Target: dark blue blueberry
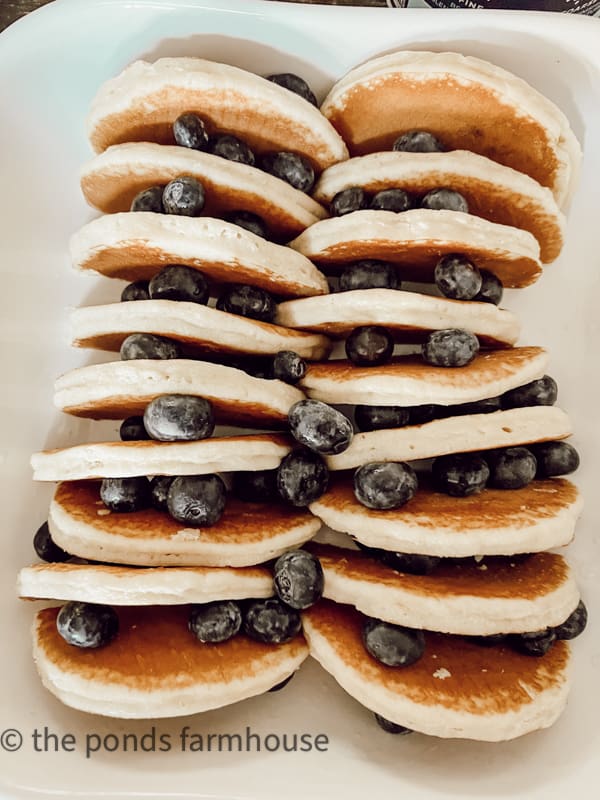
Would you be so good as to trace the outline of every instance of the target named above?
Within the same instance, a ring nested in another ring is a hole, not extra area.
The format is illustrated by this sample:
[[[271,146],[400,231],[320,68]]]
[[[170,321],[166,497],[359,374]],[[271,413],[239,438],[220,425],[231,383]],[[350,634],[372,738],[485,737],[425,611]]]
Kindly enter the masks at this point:
[[[189,112],[180,115],[173,124],[173,134],[175,141],[178,145],[192,149],[203,151],[208,150],[209,142],[209,136],[206,130],[204,121],[196,114]]]
[[[191,176],[179,176],[168,183],[165,187],[163,193],[163,206],[167,214],[180,215],[192,217],[198,216],[201,212],[204,206],[205,200],[205,193],[204,188],[200,182],[195,178]]]
[[[384,210],[399,213],[415,208],[417,204],[415,198],[407,192],[398,188],[391,188],[377,192],[371,200],[369,208],[376,210]]]
[[[421,658],[425,650],[425,638],[422,631],[388,623],[377,619],[367,618],[362,630],[362,639],[365,647],[371,656],[381,663],[391,667],[410,666]]]
[[[557,399],[558,389],[555,379],[545,374],[542,378],[533,381],[503,394],[501,398],[502,407],[506,409],[542,405],[549,406],[554,405]]]
[[[40,559],[47,562],[65,562],[72,556],[60,548],[53,540],[50,533],[48,523],[44,522],[38,529],[34,536],[33,543],[34,550]]]
[[[169,489],[174,479],[172,476],[155,476],[150,480],[151,503],[154,508],[160,511],[166,512],[168,511],[167,500]]]
[[[384,327],[371,325],[357,327],[351,333],[345,343],[345,350],[348,357],[353,363],[359,366],[373,366],[385,364],[390,361],[394,348],[394,341],[388,330]]]
[[[156,299],[191,302],[207,305],[209,295],[209,288],[207,280],[202,272],[184,265],[169,265],[156,274],[149,283],[149,291],[151,299]]]
[[[283,644],[293,639],[300,631],[302,626],[300,614],[295,610],[285,605],[277,598],[272,598],[253,601],[246,605],[243,624],[245,633],[252,639],[269,644]]]
[[[472,300],[481,289],[482,283],[481,275],[477,267],[468,259],[464,256],[459,254],[450,254],[441,258],[436,265],[434,273],[435,283],[442,294],[449,298],[460,300]]]
[[[435,459],[432,466],[432,475],[435,488],[439,491],[454,497],[465,497],[481,492],[485,487],[490,476],[490,469],[484,458],[472,453],[446,455]]]
[[[219,643],[229,640],[239,632],[242,624],[242,615],[239,605],[232,601],[216,601],[192,606],[188,623],[189,630],[195,635],[200,642],[207,643]]]
[[[468,403],[460,404],[448,407],[449,415],[452,416],[459,416],[464,415],[493,413],[500,410],[500,397],[494,397]]]
[[[408,502],[416,493],[418,486],[418,480],[415,472],[409,464],[401,462],[374,462],[363,465],[355,471],[353,481],[355,496],[359,502],[369,508],[381,510],[399,508]]]
[[[115,638],[119,629],[119,621],[116,612],[109,606],[97,604],[80,602],[70,602],[62,607],[57,617],[56,624],[58,633],[69,644],[83,648],[97,648],[108,644]]]
[[[480,302],[485,302],[497,305],[501,302],[503,294],[503,284],[494,274],[484,270],[480,270],[482,281],[482,285],[480,290],[473,300]]]
[[[248,165],[254,167],[256,160],[254,154],[248,145],[236,137],[228,134],[224,134],[215,137],[211,142],[210,149],[213,154],[231,161]]]
[[[280,351],[275,356],[273,360],[272,373],[274,378],[282,381],[291,385],[295,385],[304,377],[307,367],[306,362],[295,351]]]
[[[235,496],[245,502],[269,503],[280,498],[277,489],[277,470],[262,470],[260,471],[243,471],[234,473],[232,490]]]
[[[413,730],[388,720],[375,712],[374,716],[377,723],[384,731],[391,734],[404,735],[408,735],[414,732]]]
[[[128,513],[137,511],[147,508],[151,503],[150,484],[146,477],[132,477],[130,478],[106,478],[102,480],[100,491],[100,497],[107,508],[116,513]]]
[[[355,407],[354,419],[359,430],[363,432],[384,429],[403,427],[409,424],[410,418],[410,409],[399,406],[380,406],[360,405]]]
[[[129,441],[148,440],[150,437],[144,426],[143,416],[132,416],[125,419],[120,426],[120,439],[123,441]]]
[[[144,413],[144,425],[149,435],[154,439],[161,441],[196,441],[210,437],[214,431],[215,423],[213,411],[211,403],[203,398],[191,395],[175,394],[157,396],[147,406]]]
[[[163,186],[154,186],[141,191],[134,197],[130,207],[130,212],[142,212],[165,213],[163,202]]]
[[[353,439],[353,426],[349,419],[339,411],[320,401],[308,399],[297,402],[293,405],[288,413],[288,420],[291,432],[296,440],[314,452],[324,455],[333,455],[341,453],[347,449]]]
[[[438,139],[432,134],[426,131],[413,130],[405,133],[396,139],[393,145],[393,150],[397,151],[414,152],[442,152],[444,148]]]
[[[553,629],[558,640],[570,640],[575,638],[581,634],[587,625],[588,616],[587,609],[583,601],[580,601],[576,608],[563,623]]]
[[[364,191],[361,187],[350,187],[336,193],[330,203],[330,214],[334,217],[339,217],[359,210],[368,208],[369,203],[366,195]]]
[[[445,415],[446,408],[445,407],[433,404],[427,404],[409,408],[410,416],[409,425],[418,425],[425,424],[434,420],[441,418]]]
[[[339,291],[350,291],[362,289],[380,288],[387,289],[400,289],[401,284],[396,267],[392,263],[375,260],[361,260],[348,265],[340,275],[339,284]]]
[[[536,474],[537,466],[536,458],[530,450],[524,447],[512,447],[483,454],[490,467],[489,486],[500,489],[519,489],[529,484]]]
[[[169,488],[167,496],[167,506],[169,514],[177,521],[183,524],[195,527],[209,527],[217,523],[223,514],[226,498],[226,486],[218,475],[211,475],[185,476],[176,477]]]
[[[432,365],[442,367],[460,367],[465,366],[473,360],[479,351],[479,342],[476,336],[469,331],[458,329],[437,330],[429,335],[422,347],[423,360]]]
[[[265,322],[272,322],[276,312],[276,304],[272,295],[266,291],[257,287],[241,284],[231,284],[224,292],[218,300],[217,307],[220,310]]]
[[[300,191],[308,193],[312,190],[315,180],[315,172],[309,160],[303,156],[290,152],[267,153],[262,157],[261,166],[263,170],[283,180]]]
[[[380,550],[376,558],[384,565],[399,572],[417,575],[426,575],[431,573],[442,561],[441,557],[418,554],[409,554],[391,551]]]
[[[268,690],[270,692],[277,692],[281,690],[290,683],[295,674],[293,673],[285,679]]]
[[[570,443],[561,441],[550,441],[529,446],[536,458],[537,462],[536,478],[545,478],[559,476],[571,473],[578,469],[580,462],[579,456],[577,451]]]
[[[421,202],[421,207],[426,209],[435,210],[447,210],[459,212],[468,213],[469,209],[466,199],[459,193],[453,190],[446,188],[438,188],[427,193],[423,198]]]
[[[120,356],[122,360],[150,359],[157,359],[161,360],[170,359],[177,359],[182,357],[182,351],[180,346],[177,342],[153,334],[139,333],[134,333],[127,337],[122,343],[120,350]]]
[[[324,461],[318,454],[306,449],[292,451],[282,460],[277,471],[277,489],[280,496],[287,502],[297,507],[305,507],[317,499],[327,490],[329,479],[329,473]]]
[[[267,80],[271,81],[301,97],[313,105],[318,106],[316,97],[304,79],[292,73],[280,73],[267,76]]]
[[[505,644],[507,640],[507,634],[490,634],[492,635],[478,636],[472,636],[468,637],[469,641],[482,647],[490,647],[499,646]]]
[[[268,233],[266,225],[264,221],[260,216],[248,211],[240,210],[230,212],[225,216],[225,220],[242,228],[264,239],[268,238]]]
[[[144,300],[150,299],[149,290],[149,282],[145,280],[140,280],[129,284],[124,288],[121,294],[121,302]]]
[[[276,560],[274,567],[274,589],[280,600],[288,606],[297,610],[304,610],[315,604],[323,596],[324,576],[320,561],[312,554],[304,550],[296,550],[285,553]]]
[[[511,635],[508,640],[512,647],[520,653],[528,656],[541,657],[545,655],[550,649],[556,640],[556,632],[552,629],[545,629],[545,630],[533,632]]]

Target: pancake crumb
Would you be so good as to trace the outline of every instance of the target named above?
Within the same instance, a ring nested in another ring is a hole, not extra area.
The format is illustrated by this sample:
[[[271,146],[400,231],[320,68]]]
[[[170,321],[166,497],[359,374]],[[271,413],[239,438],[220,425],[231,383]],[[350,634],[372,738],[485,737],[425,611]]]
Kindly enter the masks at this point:
[[[98,509],[96,513],[97,513],[98,516],[106,516],[111,514],[112,513],[110,509],[104,508],[102,509]]]
[[[451,673],[448,669],[444,668],[439,668],[433,673],[433,677],[438,678],[436,679],[444,680],[450,677],[451,677]]]

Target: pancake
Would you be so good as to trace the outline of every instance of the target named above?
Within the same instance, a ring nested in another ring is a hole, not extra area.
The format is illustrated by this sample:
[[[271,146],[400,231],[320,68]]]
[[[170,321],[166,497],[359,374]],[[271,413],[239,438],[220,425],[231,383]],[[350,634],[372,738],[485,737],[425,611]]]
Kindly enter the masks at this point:
[[[149,567],[242,567],[263,563],[303,544],[314,536],[322,523],[307,511],[280,504],[244,503],[228,495],[224,512],[218,523],[206,528],[187,528],[167,514],[152,508],[125,514],[108,513],[99,496],[100,484],[92,480],[59,483],[50,507],[48,522],[53,540],[67,552],[82,558],[113,563]],[[207,579],[210,586],[219,579],[212,577],[212,568]],[[179,582],[182,592],[185,583]]]
[[[536,480],[525,487],[517,490],[484,489],[481,493],[461,498],[435,492],[423,481],[412,500],[401,508],[390,510],[376,510],[365,507],[354,496],[351,478],[346,478],[331,483],[327,492],[310,505],[311,512],[319,517],[324,524],[337,531],[350,534],[367,546],[398,552],[447,557],[492,556],[539,552],[568,544],[573,538],[576,522],[582,510],[583,503],[576,486],[565,479]]]
[[[249,598],[265,598],[273,596],[273,579],[269,570],[263,567],[231,568],[178,567],[141,569],[130,567],[68,563],[39,564],[21,569],[18,576],[17,589],[19,596],[24,599],[47,599],[106,604],[120,606],[143,605],[177,605]]]
[[[367,192],[374,193],[391,188],[400,188],[420,198],[430,190],[442,187],[452,189],[462,194],[468,202],[469,213],[493,222],[529,231],[539,242],[542,262],[550,262],[557,258],[563,245],[565,219],[550,190],[524,174],[472,152],[457,150],[450,152],[419,153],[388,151],[354,158],[328,168],[322,175],[313,192],[315,199],[324,204],[329,204],[336,193],[353,186],[360,186]]]
[[[36,615],[33,633],[33,655],[44,686],[66,705],[87,712],[118,718],[143,719],[189,715],[231,704],[265,692],[294,673],[307,656],[308,650],[302,635],[283,645],[266,645],[240,635],[220,644],[201,644],[187,629],[189,606],[122,608],[118,611],[120,627],[117,637],[106,646],[89,651],[67,644],[56,630],[57,608],[44,609]]]
[[[503,69],[480,59],[449,52],[400,51],[372,59],[353,69],[334,85],[321,107],[322,111],[344,138],[352,156],[390,149],[398,136],[412,130],[426,130],[437,136],[448,150],[467,150],[483,155],[530,176],[542,185],[550,188],[559,204],[563,205],[571,196],[577,179],[581,157],[581,149],[566,117],[557,106],[522,79]]]
[[[143,475],[194,475],[221,472],[266,470],[278,468],[281,459],[292,450],[292,441],[283,435],[267,434],[214,437],[198,441],[180,442],[133,441],[119,441],[84,444],[44,451],[34,454],[31,459],[35,480],[48,481],[74,480],[113,477],[133,477]]]
[[[303,399],[305,395],[296,388],[280,381],[255,378],[240,370],[218,364],[182,359],[158,360],[154,359],[110,362],[86,366],[68,372],[55,381],[54,403],[57,408],[73,415],[98,419],[122,419],[134,415],[142,415],[148,403],[156,397],[166,394],[181,394],[201,397],[211,402],[217,424],[235,424],[250,427],[281,427],[287,425],[287,414],[293,404]]]
[[[469,364],[461,368],[449,369],[429,365],[419,356],[396,356],[390,363],[380,366],[358,367],[346,359],[310,365],[299,384],[309,397],[331,403],[416,406],[426,404],[454,405],[491,398],[543,376],[548,363],[548,355],[541,347],[521,347],[481,353]],[[339,304],[344,305],[343,295],[335,295],[342,298]]]
[[[520,322],[514,314],[485,302],[467,302],[390,289],[364,289],[343,292],[317,297],[288,301],[279,305],[276,318],[279,325],[322,333],[334,337],[344,338],[360,325],[383,325],[400,342],[423,340],[430,331],[451,328],[463,328],[477,335],[482,344],[492,346],[515,344],[520,334]]]
[[[552,553],[538,553],[520,563],[496,559],[443,562],[429,575],[414,575],[396,571],[363,554],[331,547],[310,545],[311,552],[318,556],[325,575],[324,597],[339,603],[352,605],[368,616],[407,627],[463,635],[486,635],[530,632],[561,625],[576,608],[580,598],[574,576],[564,558]]]
[[[326,215],[322,206],[306,194],[294,188],[286,182],[257,168],[185,147],[162,145],[145,142],[135,142],[110,147],[84,166],[81,173],[81,189],[88,203],[101,211],[109,213],[129,211],[133,199],[141,191],[153,185],[165,185],[171,180],[182,175],[193,176],[201,182],[206,192],[206,202],[203,212],[210,216],[219,217],[229,212],[244,210],[257,214],[264,220],[270,233],[275,237],[289,239]]]
[[[183,264],[202,271],[208,278],[216,282],[251,284],[283,296],[304,296],[327,293],[328,288],[326,279],[307,258],[283,246],[269,242],[239,226],[209,217],[196,218],[147,212],[129,212],[102,216],[88,223],[70,238],[70,252],[73,265],[78,270],[93,271],[109,277],[132,281],[151,278],[169,264]]]
[[[258,153],[269,151],[293,151],[308,157],[319,170],[348,157],[347,149],[342,139],[316,107],[296,94],[255,74],[229,65],[196,58],[162,58],[153,63],[138,61],[131,64],[117,76],[102,85],[95,96],[87,121],[88,134],[94,151],[99,153],[114,144],[137,141],[173,144],[172,123],[184,112],[196,112],[209,126],[209,132],[229,133],[239,137]]]
[[[140,300],[75,309],[71,315],[71,327],[72,343],[76,346],[118,351],[125,337],[132,333],[150,333],[165,336],[183,343],[190,352],[265,355],[273,355],[282,350],[292,350],[307,359],[327,358],[331,345],[325,336],[288,330],[280,326],[263,322],[195,303],[160,299],[162,300]]]
[[[303,623],[311,654],[353,698],[371,710],[389,720],[413,730],[438,737],[499,741],[515,738],[554,723],[566,705],[570,680],[569,667],[570,651],[566,642],[558,641],[544,657],[536,658],[520,654],[505,646],[481,647],[464,639],[443,634],[427,633],[425,653],[419,661],[408,667],[391,668],[379,663],[366,652],[361,639],[361,629],[365,618],[352,608],[325,601],[303,613]]]
[[[443,210],[415,209],[400,213],[367,209],[319,221],[290,242],[290,246],[328,271],[338,269],[349,262],[364,259],[375,259],[389,261],[398,265],[402,279],[423,282],[433,281],[435,265],[442,256],[457,253],[465,254],[480,268],[494,273],[506,287],[524,287],[536,281],[541,271],[538,242],[529,232],[491,222],[463,212]]]

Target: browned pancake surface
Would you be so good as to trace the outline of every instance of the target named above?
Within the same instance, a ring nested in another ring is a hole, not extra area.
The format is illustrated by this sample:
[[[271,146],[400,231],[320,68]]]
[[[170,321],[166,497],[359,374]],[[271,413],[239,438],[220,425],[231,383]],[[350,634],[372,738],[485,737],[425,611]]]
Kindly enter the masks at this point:
[[[89,564],[67,563],[35,564],[28,568],[37,572],[68,576],[78,573],[84,574],[92,570],[100,574],[112,577],[134,577],[139,574],[155,576],[159,577],[170,573],[175,569],[177,574],[184,572],[200,577],[209,576],[214,573],[231,574],[249,579],[261,579],[273,577],[267,568],[259,566],[238,567],[143,567],[110,565],[93,562]]]

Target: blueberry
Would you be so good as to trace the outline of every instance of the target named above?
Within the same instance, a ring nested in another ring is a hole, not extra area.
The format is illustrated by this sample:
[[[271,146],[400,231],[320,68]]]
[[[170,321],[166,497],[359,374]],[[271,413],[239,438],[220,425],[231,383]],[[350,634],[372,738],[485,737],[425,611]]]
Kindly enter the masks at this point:
[[[432,134],[426,131],[413,130],[405,133],[396,139],[393,145],[393,150],[398,151],[413,152],[442,152],[444,149],[439,140]]]
[[[33,543],[34,550],[40,559],[47,562],[65,562],[72,556],[60,548],[53,540],[50,533],[48,523],[44,522],[38,529],[34,536]]]
[[[165,213],[163,202],[163,186],[154,186],[141,191],[134,197],[130,207],[130,212],[144,212]]]
[[[507,640],[507,634],[490,634],[492,635],[476,636],[472,636],[468,637],[469,641],[482,647],[492,647],[505,644]]]
[[[334,217],[339,217],[359,210],[368,208],[369,203],[366,195],[363,189],[359,187],[350,187],[335,194],[330,203],[330,215]]]
[[[300,614],[295,610],[285,605],[278,598],[274,598],[252,601],[246,607],[243,621],[244,631],[250,638],[268,644],[282,644],[291,640],[300,632],[302,626]]]
[[[225,508],[226,492],[225,485],[219,475],[185,476],[176,477],[169,488],[167,496],[167,506],[169,514],[177,521],[183,524],[195,527],[209,527],[217,523],[221,517]]]
[[[297,507],[305,507],[321,496],[327,490],[329,479],[329,473],[324,461],[318,454],[306,449],[293,451],[283,458],[277,471],[277,489],[281,497],[287,502]]]
[[[184,265],[169,265],[156,274],[149,283],[149,294],[152,299],[158,299],[178,301],[193,302],[206,305],[209,297],[209,288],[207,280],[202,272]]]
[[[304,550],[296,550],[285,553],[276,560],[274,567],[274,589],[280,600],[288,606],[297,610],[304,610],[315,604],[323,596],[324,576],[320,561],[312,554]]]
[[[390,568],[400,572],[417,575],[426,575],[432,572],[442,561],[441,557],[417,554],[408,554],[390,551],[380,550],[377,558],[381,563]]]
[[[312,190],[315,180],[315,172],[309,160],[303,156],[290,152],[267,153],[262,157],[261,166],[263,170],[283,180],[300,191],[308,193]]]
[[[422,347],[423,360],[432,365],[442,367],[458,367],[465,366],[473,360],[479,351],[479,342],[475,335],[465,330],[457,329],[446,329],[430,333]]]
[[[196,114],[190,112],[179,115],[173,124],[173,134],[175,141],[178,145],[192,149],[203,151],[208,150],[209,142],[209,137],[203,120]]]
[[[359,502],[369,508],[382,510],[398,508],[405,504],[413,497],[417,490],[418,484],[416,473],[410,465],[402,462],[374,462],[363,465],[355,471],[353,481],[355,496]]]
[[[97,604],[80,602],[70,602],[62,607],[57,617],[56,624],[58,633],[69,644],[83,648],[96,648],[106,645],[116,637],[119,627],[119,621],[116,612],[109,606]]]
[[[168,512],[167,499],[169,489],[174,479],[172,476],[155,476],[150,480],[151,503],[154,508],[160,511]]]
[[[271,81],[296,94],[303,98],[313,105],[318,106],[316,97],[306,82],[300,77],[292,73],[280,73],[267,76],[267,80]]]
[[[418,406],[410,407],[409,412],[410,414],[409,425],[419,425],[427,423],[444,416],[445,407],[433,404],[427,404]]]
[[[211,403],[203,398],[191,395],[175,394],[157,396],[147,406],[144,413],[144,426],[151,437],[156,440],[163,441],[196,441],[210,437],[214,431],[215,423],[213,411]]]
[[[281,690],[290,683],[295,674],[293,673],[285,679],[268,690],[270,692],[276,692]]]
[[[232,601],[216,601],[192,606],[188,623],[189,630],[195,635],[200,642],[207,643],[219,643],[229,640],[239,632],[242,624],[242,615],[239,605]]]
[[[138,511],[148,507],[151,503],[150,484],[146,477],[132,477],[130,478],[106,478],[102,480],[100,491],[100,497],[107,508],[116,513],[126,513]]]
[[[321,401],[306,399],[295,403],[288,412],[288,420],[291,432],[296,440],[313,451],[325,455],[334,455],[345,451],[351,443],[353,436],[353,426],[349,419],[339,411]]]
[[[500,489],[519,489],[529,484],[536,474],[537,466],[536,458],[530,450],[524,447],[513,447],[502,450],[486,453],[485,456],[490,468],[489,486]]]
[[[179,176],[168,183],[165,187],[163,193],[163,205],[166,213],[170,214],[194,217],[198,216],[201,212],[204,206],[205,200],[205,193],[204,188],[200,182],[195,178],[191,176]]]
[[[554,405],[557,399],[558,389],[555,379],[545,374],[542,378],[533,381],[503,394],[501,398],[502,407],[506,409],[542,405],[549,406]]]
[[[410,409],[399,406],[380,406],[360,405],[355,407],[355,412],[354,416],[357,427],[361,431],[369,431],[402,427],[408,425],[410,420]]]
[[[398,188],[392,188],[378,191],[371,200],[370,208],[376,210],[384,210],[399,213],[415,208],[417,204],[414,198],[410,194],[403,190]]]
[[[170,359],[177,359],[182,357],[182,352],[179,344],[169,339],[151,334],[141,333],[134,333],[129,336],[122,342],[120,350],[120,356],[122,360],[148,359],[157,359],[161,360]]]
[[[465,497],[481,492],[485,487],[490,475],[490,469],[484,458],[472,453],[456,454],[436,458],[432,466],[432,475],[435,488],[439,491],[454,497]]]
[[[374,716],[377,723],[384,731],[391,734],[408,735],[414,732],[413,730],[388,720],[375,712]]]
[[[401,285],[396,267],[392,263],[375,260],[361,260],[348,265],[340,275],[339,284],[339,291],[351,291],[361,289],[379,288],[390,289],[400,289]]]
[[[480,270],[482,281],[482,285],[480,290],[473,300],[480,302],[485,302],[497,305],[501,302],[503,294],[503,284],[494,274],[484,270]]]
[[[219,298],[217,306],[220,310],[265,322],[272,322],[276,312],[276,306],[273,296],[265,290],[253,286],[241,284],[231,284]]]
[[[277,470],[263,470],[261,471],[246,471],[234,473],[232,492],[240,499],[246,502],[269,503],[280,498],[277,489]]]
[[[439,188],[428,192],[423,198],[421,202],[421,207],[426,209],[435,210],[447,210],[459,212],[468,213],[469,209],[466,199],[459,193],[447,188]]]
[[[345,350],[348,357],[354,364],[361,366],[373,366],[385,364],[391,359],[394,348],[394,339],[385,327],[369,325],[355,328],[348,337],[345,344]]]
[[[210,149],[213,154],[231,161],[248,165],[254,167],[256,160],[254,154],[247,144],[232,135],[225,134],[217,136],[211,141]]]
[[[421,658],[425,649],[425,639],[422,631],[388,623],[377,619],[369,618],[365,623],[362,630],[362,638],[364,646],[371,656],[381,663],[392,667],[409,666]]]
[[[550,649],[556,640],[556,635],[553,629],[545,629],[545,630],[512,635],[508,639],[512,647],[519,652],[525,655],[539,657],[544,656]]]
[[[543,478],[553,477],[572,473],[579,467],[580,461],[577,450],[570,443],[561,441],[550,441],[532,445],[530,448],[536,457],[537,463],[537,469],[536,478]]]
[[[120,439],[123,441],[129,441],[148,440],[150,437],[144,426],[143,416],[132,416],[125,419],[120,426]]]
[[[500,397],[489,398],[469,403],[460,404],[448,407],[450,417],[451,416],[458,416],[470,414],[480,414],[493,413],[500,410]]]
[[[482,283],[481,275],[478,269],[469,259],[459,254],[450,254],[441,258],[436,265],[434,275],[435,283],[443,295],[449,298],[460,300],[472,300],[481,289]]]
[[[124,302],[150,299],[149,290],[149,282],[145,280],[140,280],[129,284],[124,288],[121,294],[121,301]]]
[[[581,599],[577,607],[563,623],[553,629],[558,640],[570,640],[575,638],[581,634],[587,625],[588,613],[585,605]]]
[[[306,362],[295,351],[280,351],[275,356],[273,360],[272,373],[274,378],[295,386],[304,376],[307,368]]]
[[[268,234],[266,225],[263,219],[259,216],[249,211],[240,210],[230,212],[225,216],[225,220],[242,228],[264,239],[268,238]]]

